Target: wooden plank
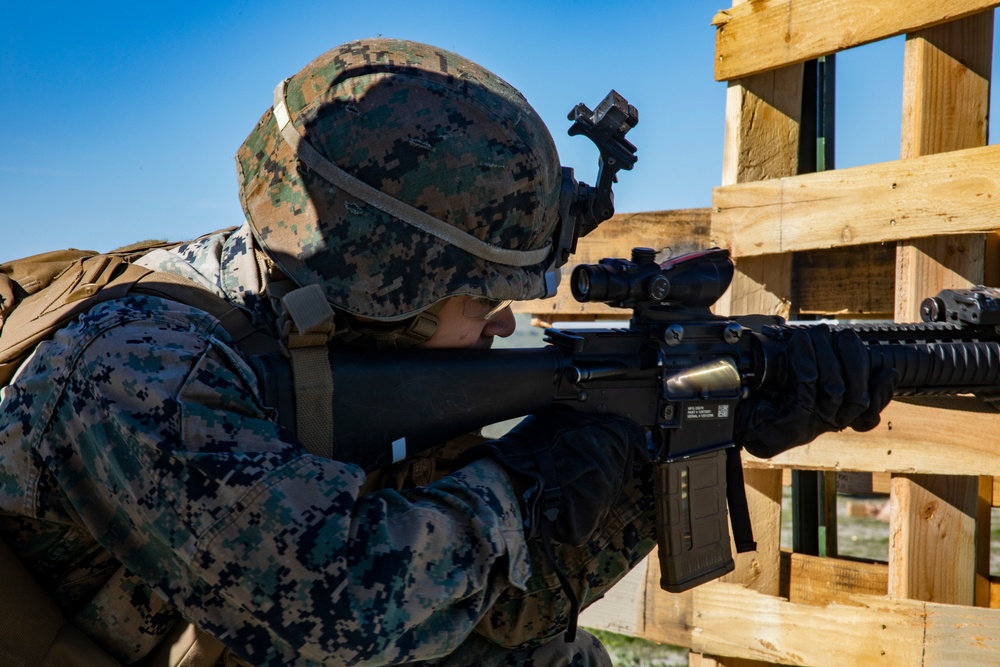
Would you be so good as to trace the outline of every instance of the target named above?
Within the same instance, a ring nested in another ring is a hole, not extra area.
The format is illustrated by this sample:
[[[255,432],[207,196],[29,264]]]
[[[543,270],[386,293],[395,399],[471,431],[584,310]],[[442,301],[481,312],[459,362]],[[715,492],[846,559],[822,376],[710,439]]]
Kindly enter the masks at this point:
[[[728,87],[722,183],[731,184],[784,177],[797,172],[803,70],[801,64],[758,76],[750,77]],[[768,313],[788,317],[791,300],[791,255],[737,259],[733,283],[716,305],[715,313],[722,314]]]
[[[797,172],[802,89],[802,68],[798,65],[756,77],[750,77],[728,87],[722,183],[730,183],[786,176]],[[780,531],[781,473],[748,471],[746,478],[751,517],[758,546],[757,552],[736,555],[737,568],[729,578],[764,593],[777,594],[780,583]],[[776,257],[757,257],[736,261],[736,272],[731,286],[715,306],[715,312],[721,314],[750,313],[767,313],[788,316],[791,287],[791,256]]]
[[[688,667],[760,667],[763,665],[770,665],[774,663],[723,656],[708,656],[692,652],[689,656]]]
[[[982,284],[985,264],[985,234],[949,234],[917,239],[899,243],[896,249],[895,273],[896,291],[894,314],[896,321],[920,321],[920,305],[925,297],[937,294],[941,289],[958,288],[967,288],[971,285]]]
[[[837,472],[837,489],[839,493],[867,495],[871,494],[888,495],[890,491],[890,474],[884,472],[880,473],[876,472],[867,473],[851,472]]]
[[[811,556],[782,551],[782,596],[796,603],[824,606],[833,602],[850,604],[854,599],[849,596],[853,594],[885,595],[888,588],[888,566],[883,563],[868,563],[843,559]]]
[[[956,475],[1000,475],[1000,439],[993,435],[997,432],[997,414],[961,412],[939,408],[921,407],[894,401],[883,411],[881,423],[871,432],[859,433],[849,430],[824,434],[811,443],[788,451],[767,460],[757,459],[746,453],[742,454],[746,467],[786,467],[810,469]]]
[[[617,214],[579,241],[577,251],[562,271],[563,278],[558,294],[550,299],[515,302],[513,308],[515,312],[530,313],[547,325],[559,320],[588,319],[629,319],[631,310],[613,308],[602,303],[578,303],[572,295],[568,284],[573,268],[579,264],[596,263],[607,257],[619,257],[630,258],[632,247],[650,247],[657,251],[659,261],[709,247],[710,208],[697,208],[641,213]]]
[[[1000,611],[867,595],[846,595],[843,602],[820,606],[802,604],[758,593],[737,585],[718,582],[695,588],[689,598],[658,592],[647,601],[647,639],[689,647],[700,653],[768,661],[791,665],[835,666],[850,665],[969,665],[996,664],[1000,658]]]
[[[798,172],[798,153],[802,100],[803,66],[796,65],[731,83],[727,90],[727,99],[722,181],[723,185],[763,180],[791,175]]]
[[[971,605],[975,602],[976,551],[975,534],[978,494],[978,476],[904,475],[893,478],[890,500],[889,577],[889,595],[893,597]]]
[[[994,22],[993,11],[989,10],[969,17],[907,35],[904,57],[904,73],[901,157],[906,158],[952,150],[979,147],[987,144],[991,69]]]
[[[737,257],[902,240],[934,235],[945,231],[957,233],[993,231],[1000,228],[1000,146],[995,145],[864,166],[719,187],[714,190],[711,237],[714,245],[729,248]]]
[[[727,184],[784,176],[797,172],[803,72],[801,64],[759,76],[746,78],[728,87],[724,144],[722,183]],[[781,471],[745,471],[748,501],[758,552],[736,555],[736,569],[730,578],[764,593],[777,594],[780,584],[780,529],[782,478]],[[787,316],[791,286],[791,257],[784,257],[775,262],[767,262],[766,258],[754,257],[737,263],[733,283],[715,306],[715,313],[768,312]],[[706,656],[692,650],[688,662],[695,667],[757,667],[758,661],[728,657]],[[677,603],[691,602],[694,590],[672,598]],[[650,581],[657,581],[658,563],[650,571]],[[661,594],[658,590],[647,596],[647,604]],[[733,0],[735,6],[747,0]]]
[[[901,159],[910,158],[986,145],[993,34],[993,10],[908,35],[904,59],[904,84]],[[890,596],[972,605],[977,600],[977,539],[982,531],[976,529],[980,512],[979,477],[906,475],[893,478],[890,500],[889,591]],[[897,320],[916,320],[923,297],[943,289],[981,283],[984,275],[985,233],[962,236],[951,235],[899,243],[897,253],[897,297],[895,311]]]
[[[891,318],[894,310],[896,248],[892,245],[877,244],[800,252],[793,254],[792,311],[800,315],[818,315],[826,317],[868,317]]]
[[[989,476],[979,476],[978,499],[976,521],[976,564],[975,605],[981,607],[990,607],[990,576],[992,537],[992,522],[993,486],[994,478]]]
[[[721,81],[729,81],[826,55],[885,38],[917,31],[987,10],[1000,4],[989,0],[911,0],[903,5],[897,0],[761,0],[740,5],[718,13],[712,21],[716,28],[715,79]]]
[[[987,139],[993,32],[993,16],[991,11],[907,36],[905,56],[904,105],[901,157],[911,157],[986,145]],[[985,236],[971,235],[964,237],[948,236],[917,240],[899,245],[897,263],[898,285],[897,320],[909,319],[918,315],[922,294],[935,293],[941,289],[981,282],[984,274]]]
[[[781,470],[751,469],[744,471],[747,498],[754,538],[757,543],[757,550],[740,554],[734,552],[735,570],[726,576],[721,580],[743,585],[763,593],[778,595],[780,591],[780,553],[782,485]]]
[[[994,21],[992,10],[908,35],[905,50],[901,158],[908,158],[987,145]],[[897,301],[895,311],[897,321],[912,321],[919,316],[920,302],[929,293],[936,294],[939,290],[982,283],[985,266],[986,237],[982,234],[959,236],[953,235],[915,240],[899,244],[897,254]]]

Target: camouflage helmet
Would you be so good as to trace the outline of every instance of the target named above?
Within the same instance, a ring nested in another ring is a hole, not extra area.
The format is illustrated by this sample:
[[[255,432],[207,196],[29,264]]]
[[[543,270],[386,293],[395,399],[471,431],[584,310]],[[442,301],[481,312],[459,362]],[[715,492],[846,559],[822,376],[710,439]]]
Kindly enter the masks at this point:
[[[544,294],[544,273],[551,263],[551,238],[558,221],[561,169],[553,140],[540,118],[518,91],[489,71],[453,53],[427,45],[400,40],[372,39],[348,43],[325,53],[275,89],[275,106],[266,112],[237,153],[241,202],[254,235],[265,253],[299,285],[319,284],[332,305],[349,313],[383,321],[400,321],[450,296],[469,295],[503,299],[530,299]]]

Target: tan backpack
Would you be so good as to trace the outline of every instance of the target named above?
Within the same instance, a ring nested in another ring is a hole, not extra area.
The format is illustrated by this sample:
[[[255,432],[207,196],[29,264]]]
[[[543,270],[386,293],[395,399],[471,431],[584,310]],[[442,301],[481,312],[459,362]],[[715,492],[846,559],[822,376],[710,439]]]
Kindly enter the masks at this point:
[[[73,249],[51,252],[0,264],[0,388],[10,382],[19,367],[39,343],[100,302],[121,298],[131,293],[156,295],[197,307],[217,317],[236,340],[246,342],[261,335],[252,328],[245,315],[223,299],[174,274],[152,271],[131,262],[151,250],[177,244],[146,242],[104,254]],[[21,667],[117,667],[119,663],[68,622],[54,603],[11,550],[0,539],[0,658],[3,664]],[[148,667],[208,667],[219,664],[225,649],[216,639],[183,622],[141,664]]]
[[[242,313],[223,299],[177,275],[154,271],[131,263],[152,249],[170,247],[175,244],[148,241],[105,254],[72,249],[50,252],[0,264],[0,386],[7,385],[17,369],[39,342],[51,337],[59,329],[100,302],[122,298],[133,292],[160,296],[200,308],[218,318],[238,343],[256,333]]]

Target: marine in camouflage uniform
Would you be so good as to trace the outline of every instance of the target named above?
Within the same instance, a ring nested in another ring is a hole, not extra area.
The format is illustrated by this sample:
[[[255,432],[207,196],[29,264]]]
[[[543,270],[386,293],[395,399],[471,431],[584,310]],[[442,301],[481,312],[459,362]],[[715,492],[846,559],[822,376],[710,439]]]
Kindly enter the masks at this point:
[[[257,377],[219,322],[197,308],[146,295],[101,303],[39,346],[3,393],[0,416],[0,532],[75,626],[126,665],[150,653],[182,616],[218,639],[251,665],[392,664],[430,660],[434,664],[607,664],[606,652],[585,632],[571,645],[559,639],[570,614],[556,574],[524,532],[519,499],[507,471],[484,457],[424,485],[368,491],[358,465],[309,455],[261,400]],[[139,263],[186,276],[245,310],[262,331],[275,327],[266,287],[273,274],[321,287],[338,312],[352,321],[403,328],[413,315],[452,297],[529,298],[540,295],[555,225],[560,173],[550,135],[521,96],[494,75],[449,52],[409,42],[370,40],[333,49],[289,81],[237,155],[247,225],[168,250],[154,251]],[[649,551],[653,542],[648,478],[637,465],[600,528],[580,547],[556,546],[558,561],[584,605],[598,597]],[[427,215],[374,204],[317,174],[289,128],[358,179]],[[435,219],[458,231],[457,236],[433,224]]]
[[[432,475],[389,472],[410,484],[376,484],[354,463],[309,454],[261,397],[260,381],[220,321],[192,305],[140,295],[100,303],[38,346],[0,398],[0,533],[73,624],[122,663],[134,663],[156,650],[182,618],[208,632],[250,665],[381,665],[420,662],[439,665],[607,665],[607,653],[583,632],[570,644],[559,638],[572,616],[567,589],[585,606],[602,595],[653,547],[650,473],[634,452],[639,426],[618,417],[564,425],[549,444],[529,427],[463,466],[452,465]],[[553,141],[536,113],[508,83],[453,53],[410,42],[367,40],[332,49],[275,89],[275,102],[236,154],[246,225],[143,257],[140,264],[185,276],[244,310],[259,330],[276,332],[272,295],[279,280],[319,288],[336,313],[338,341],[351,346],[433,344],[450,306],[476,299],[528,299],[543,295],[558,218],[561,173]],[[739,436],[766,455],[848,424],[868,408],[867,371],[845,364],[826,336],[789,345],[791,391],[764,397],[743,414]],[[574,455],[560,459],[557,473],[590,455],[614,457],[598,487],[582,477],[562,488],[600,492],[562,513],[582,539],[566,540],[548,561],[531,522],[531,478],[517,461],[567,440]],[[433,458],[454,459],[443,448]]]

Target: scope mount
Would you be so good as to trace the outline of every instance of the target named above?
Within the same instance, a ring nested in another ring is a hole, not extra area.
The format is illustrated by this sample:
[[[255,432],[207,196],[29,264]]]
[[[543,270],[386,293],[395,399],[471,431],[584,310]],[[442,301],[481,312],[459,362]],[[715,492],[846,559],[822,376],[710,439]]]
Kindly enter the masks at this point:
[[[593,111],[583,103],[577,104],[568,115],[568,119],[573,121],[568,131],[569,136],[584,135],[595,144],[599,152],[599,164],[596,187],[576,181],[573,168],[562,167],[562,183],[560,197],[560,220],[556,235],[556,248],[549,272],[553,279],[547,281],[547,296],[554,295],[558,271],[575,251],[578,239],[589,233],[614,214],[614,198],[612,186],[617,180],[618,170],[631,170],[637,160],[635,146],[625,139],[625,134],[638,123],[638,110],[615,90],[611,90]]]

